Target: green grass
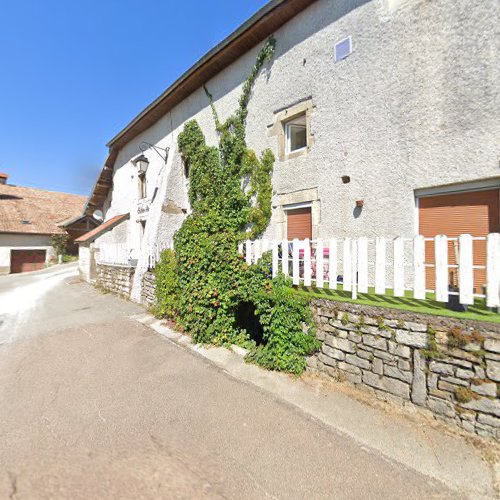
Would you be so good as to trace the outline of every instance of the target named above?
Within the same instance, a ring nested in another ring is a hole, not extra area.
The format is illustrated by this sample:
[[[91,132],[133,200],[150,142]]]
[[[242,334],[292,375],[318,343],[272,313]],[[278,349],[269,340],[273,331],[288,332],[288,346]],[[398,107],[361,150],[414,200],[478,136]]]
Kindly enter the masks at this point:
[[[305,296],[331,300],[345,302],[396,309],[426,314],[462,319],[483,321],[495,323],[500,323],[500,314],[489,310],[486,308],[484,299],[476,299],[474,306],[469,306],[468,311],[464,312],[459,312],[453,311],[447,308],[445,303],[437,302],[434,298],[433,294],[427,294],[427,300],[416,300],[411,297],[411,292],[407,292],[405,297],[394,297],[391,289],[386,295],[376,295],[372,293],[366,294],[358,294],[358,298],[354,301],[351,297],[351,292],[343,291],[340,284],[338,290],[321,289],[314,287],[307,288],[302,286],[297,288],[298,293]]]
[[[78,260],[78,256],[68,255],[63,255],[62,262],[65,263],[74,262]]]

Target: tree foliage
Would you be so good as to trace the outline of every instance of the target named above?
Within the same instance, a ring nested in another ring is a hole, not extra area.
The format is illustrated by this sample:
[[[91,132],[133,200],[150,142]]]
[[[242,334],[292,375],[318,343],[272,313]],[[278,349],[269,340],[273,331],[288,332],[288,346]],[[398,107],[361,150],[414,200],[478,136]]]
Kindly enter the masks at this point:
[[[50,236],[50,240],[51,244],[55,251],[57,255],[63,255],[66,253],[67,247],[69,243],[70,238],[67,233],[56,233]]]

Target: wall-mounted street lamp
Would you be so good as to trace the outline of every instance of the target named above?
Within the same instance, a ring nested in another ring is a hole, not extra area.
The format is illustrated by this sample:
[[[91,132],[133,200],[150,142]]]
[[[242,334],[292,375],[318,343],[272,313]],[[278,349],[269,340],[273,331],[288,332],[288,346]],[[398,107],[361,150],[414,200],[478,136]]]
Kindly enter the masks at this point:
[[[149,165],[149,161],[145,155],[141,155],[133,161],[134,165],[138,168],[139,174],[144,175],[146,174]]]
[[[162,148],[147,142],[143,141],[140,145],[139,147],[142,152],[144,152],[148,150],[148,149],[152,149],[163,159],[166,165],[168,157],[170,147],[168,148]]]

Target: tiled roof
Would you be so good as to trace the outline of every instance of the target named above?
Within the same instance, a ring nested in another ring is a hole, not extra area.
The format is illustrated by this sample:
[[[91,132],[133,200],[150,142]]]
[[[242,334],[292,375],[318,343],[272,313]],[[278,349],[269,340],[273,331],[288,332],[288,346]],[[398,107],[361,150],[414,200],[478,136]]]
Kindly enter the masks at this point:
[[[63,228],[57,227],[60,222],[82,214],[87,198],[83,196],[57,192],[46,191],[32,188],[22,187],[6,184],[0,184],[0,233],[5,233],[54,234],[63,232]]]
[[[119,215],[112,218],[85,234],[81,236],[74,241],[77,243],[83,243],[95,240],[95,239],[111,229],[123,221],[129,218],[130,214],[126,213],[128,214]]]

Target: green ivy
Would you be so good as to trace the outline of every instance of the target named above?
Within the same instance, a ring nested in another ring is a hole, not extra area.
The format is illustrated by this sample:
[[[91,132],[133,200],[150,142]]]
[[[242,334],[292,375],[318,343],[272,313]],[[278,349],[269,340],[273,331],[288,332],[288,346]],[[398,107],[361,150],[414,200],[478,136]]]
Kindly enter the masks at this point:
[[[194,120],[187,123],[177,141],[184,161],[189,167],[190,179],[189,198],[193,210],[174,237],[175,265],[169,260],[157,275],[161,282],[158,300],[165,310],[176,311],[179,323],[197,342],[224,345],[237,343],[251,348],[248,359],[268,368],[300,374],[305,368],[305,356],[318,348],[307,301],[297,296],[293,291],[290,280],[281,275],[272,280],[270,269],[270,255],[266,256],[256,265],[248,265],[238,251],[238,244],[243,240],[260,236],[267,227],[271,218],[272,176],[275,155],[266,149],[259,158],[246,144],[245,128],[249,102],[255,82],[263,66],[273,58],[275,39],[270,37],[259,53],[255,64],[243,87],[238,109],[224,123],[220,120],[210,92],[205,88],[213,113],[218,139],[218,147],[208,146],[200,126]],[[263,331],[263,345],[257,345],[249,333],[237,324],[237,312],[242,304],[252,304]],[[173,289],[179,290],[175,301],[172,295]],[[176,281],[171,275],[175,267]]]
[[[178,280],[176,270],[176,260],[173,250],[166,249],[162,252],[160,262],[158,262],[155,268],[156,294],[156,303],[154,307],[154,312],[157,317],[167,317],[173,319],[177,316],[179,288],[178,287]]]

